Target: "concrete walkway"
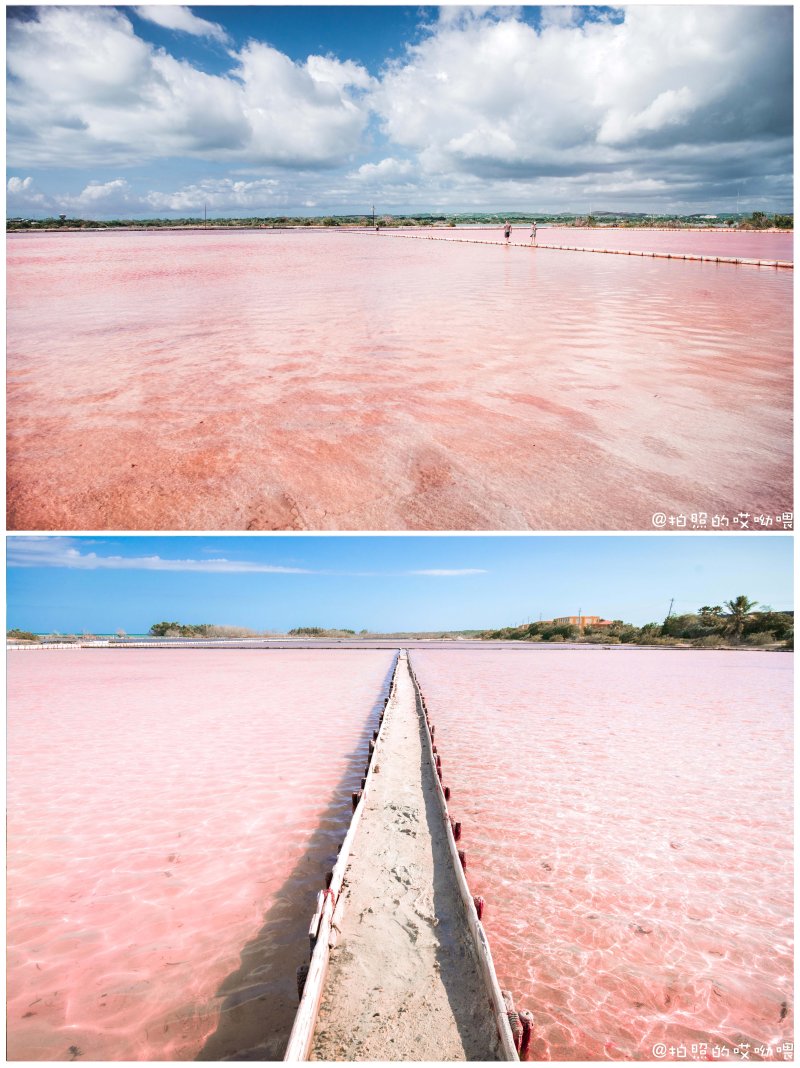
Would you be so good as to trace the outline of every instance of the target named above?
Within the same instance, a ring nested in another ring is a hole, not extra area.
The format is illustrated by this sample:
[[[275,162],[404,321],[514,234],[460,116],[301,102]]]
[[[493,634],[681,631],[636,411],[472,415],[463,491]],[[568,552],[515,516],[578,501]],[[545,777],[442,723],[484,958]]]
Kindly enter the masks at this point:
[[[406,658],[401,657],[398,668],[396,699],[387,707],[383,745],[376,755],[375,780],[368,796],[343,886],[344,913],[337,947],[332,951],[310,1059],[392,1061],[496,1060],[501,1056],[496,1027],[469,932],[453,869],[435,790],[434,773],[423,740],[424,724],[419,713]]]

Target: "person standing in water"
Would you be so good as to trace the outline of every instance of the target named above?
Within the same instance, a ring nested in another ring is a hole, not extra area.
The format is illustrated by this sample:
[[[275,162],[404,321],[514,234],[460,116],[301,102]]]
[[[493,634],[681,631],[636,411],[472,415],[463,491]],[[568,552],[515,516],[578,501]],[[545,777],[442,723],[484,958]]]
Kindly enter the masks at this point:
[[[530,238],[533,243],[536,243],[537,233],[537,224],[535,220],[532,222],[531,229]]]
[[[504,236],[507,243],[509,242],[512,229],[510,222],[506,221],[504,224]]]

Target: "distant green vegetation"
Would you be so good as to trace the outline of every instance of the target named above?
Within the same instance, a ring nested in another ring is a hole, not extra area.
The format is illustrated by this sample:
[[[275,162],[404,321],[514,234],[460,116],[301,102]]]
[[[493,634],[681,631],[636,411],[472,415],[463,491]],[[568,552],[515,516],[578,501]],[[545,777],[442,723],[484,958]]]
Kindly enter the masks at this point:
[[[155,637],[206,637],[211,624],[183,624],[176,622],[164,622],[156,623],[150,627],[149,634]]]
[[[525,225],[534,222],[573,226],[605,226],[679,228],[735,227],[741,229],[793,229],[793,216],[789,214],[768,214],[757,210],[749,216],[731,213],[679,215],[626,212],[597,211],[587,215],[566,212],[557,214],[508,211],[488,213],[469,212],[440,214],[424,213],[375,216],[374,222],[371,214],[332,215],[321,217],[296,216],[219,218],[205,220],[199,217],[100,220],[53,217],[42,219],[10,218],[6,224],[8,231],[40,230],[111,229],[255,228],[274,229],[305,227],[371,227],[386,228],[473,225],[477,224],[501,226],[506,219],[517,225]]]
[[[149,636],[173,638],[177,637],[186,638],[206,638],[211,639],[230,638],[235,639],[261,636],[257,632],[244,627],[209,624],[183,624],[176,622],[161,622],[152,625],[149,631]],[[124,633],[118,633],[118,637],[124,638]]]
[[[775,612],[767,606],[761,606],[744,595],[740,595],[721,605],[704,605],[695,613],[668,616],[662,623],[652,622],[640,627],[615,619],[610,626],[581,628],[545,621],[491,630],[464,629],[460,630],[374,632],[363,629],[358,632],[358,638],[394,640],[415,639],[440,640],[471,639],[558,643],[658,645],[712,649],[723,648],[767,647],[785,649],[793,649],[793,613]],[[163,621],[150,626],[151,637],[206,639],[274,638],[284,636],[274,631],[256,631],[245,627],[208,624],[191,624]],[[90,633],[63,635],[55,633],[43,637],[14,627],[6,632],[11,640],[50,643],[76,643],[94,638]],[[302,626],[288,630],[288,636],[295,638],[344,639],[355,637],[357,632],[350,628],[326,628],[318,626]],[[125,631],[117,631],[117,640],[126,641]]]
[[[762,211],[757,211],[752,213],[749,219],[742,220],[738,225],[738,229],[770,229],[774,228],[789,229],[793,229],[793,216],[777,214],[771,217]]]
[[[354,630],[346,628],[325,628],[312,626],[310,627],[300,627],[292,629],[287,633],[294,637],[329,637],[352,636],[356,633]]]
[[[40,637],[36,634],[16,628],[12,628],[7,631],[7,638],[23,641],[31,641],[38,642]]]
[[[482,638],[536,642],[557,642],[574,641],[591,644],[623,644],[689,646],[700,648],[730,648],[740,646],[779,646],[785,649],[793,649],[793,614],[774,611],[766,607],[755,612],[756,603],[741,595],[722,605],[703,606],[694,614],[670,615],[661,623],[649,623],[639,627],[615,619],[611,626],[579,628],[575,626],[556,625],[551,622],[539,622],[484,632]]]

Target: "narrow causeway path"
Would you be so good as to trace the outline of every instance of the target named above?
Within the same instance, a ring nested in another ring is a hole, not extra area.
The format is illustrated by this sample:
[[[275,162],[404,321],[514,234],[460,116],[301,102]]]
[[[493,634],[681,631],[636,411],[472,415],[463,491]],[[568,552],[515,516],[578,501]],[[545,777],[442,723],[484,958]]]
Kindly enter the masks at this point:
[[[424,724],[405,656],[398,663],[396,696],[387,706],[383,739],[375,758],[377,772],[367,798],[342,889],[343,913],[336,948],[332,949],[310,1060],[429,1061],[497,1060],[501,1056],[495,1021],[470,935],[449,852],[444,824],[435,791],[435,774],[424,741]]]

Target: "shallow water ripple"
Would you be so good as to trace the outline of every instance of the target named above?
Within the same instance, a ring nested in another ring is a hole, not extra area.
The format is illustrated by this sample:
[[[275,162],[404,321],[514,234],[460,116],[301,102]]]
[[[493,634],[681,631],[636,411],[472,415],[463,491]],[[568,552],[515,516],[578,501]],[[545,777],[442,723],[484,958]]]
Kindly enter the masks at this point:
[[[161,650],[16,653],[9,662],[8,792],[8,1034],[10,1059],[69,1060],[74,1045],[86,1060],[164,1060],[239,1054],[251,1044],[268,1042],[266,1059],[281,1055],[296,1008],[295,967],[307,958],[307,927],[315,896],[346,832],[351,813],[350,796],[362,771],[371,729],[369,718],[392,663],[392,651],[171,651]],[[227,1028],[232,1013],[246,1011],[250,1013]]]
[[[11,235],[8,321],[10,526],[23,529],[648,529],[654,512],[781,513],[791,500],[792,272],[419,240],[394,234],[211,232]]]
[[[537,1024],[531,1059],[653,1059],[653,1045],[773,1045],[792,1040],[792,659],[782,654],[611,649],[524,649],[505,651],[414,651],[412,656],[436,728],[456,820],[461,818],[471,889],[487,898],[486,924],[501,984],[513,990],[518,1005],[532,1010]]]

